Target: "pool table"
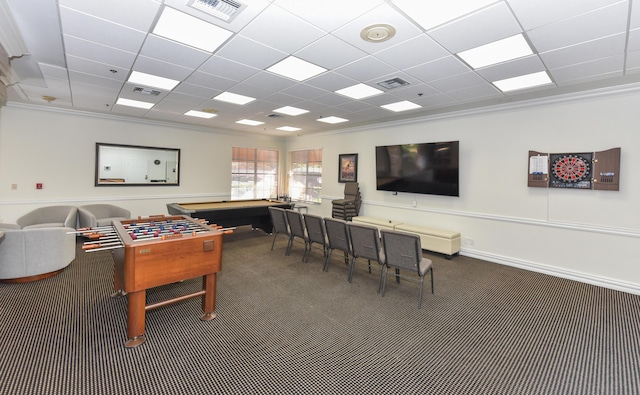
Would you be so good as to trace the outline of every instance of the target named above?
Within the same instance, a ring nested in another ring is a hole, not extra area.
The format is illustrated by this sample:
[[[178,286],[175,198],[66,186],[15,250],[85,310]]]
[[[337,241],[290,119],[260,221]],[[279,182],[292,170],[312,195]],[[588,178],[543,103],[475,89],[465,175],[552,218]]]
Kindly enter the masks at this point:
[[[170,215],[185,215],[206,220],[211,224],[216,224],[223,227],[234,227],[246,225],[250,225],[255,229],[259,228],[268,233],[272,232],[272,224],[268,207],[278,207],[288,209],[292,208],[293,204],[273,199],[258,199],[254,200],[239,200],[185,203],[168,203],[167,208]]]

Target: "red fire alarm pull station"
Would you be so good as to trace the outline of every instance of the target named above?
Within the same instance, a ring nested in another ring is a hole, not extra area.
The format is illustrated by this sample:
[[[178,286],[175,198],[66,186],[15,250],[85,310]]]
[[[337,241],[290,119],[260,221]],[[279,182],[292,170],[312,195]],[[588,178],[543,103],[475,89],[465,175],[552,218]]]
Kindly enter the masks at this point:
[[[43,184],[41,183],[36,183],[36,189],[41,189],[43,188]]]

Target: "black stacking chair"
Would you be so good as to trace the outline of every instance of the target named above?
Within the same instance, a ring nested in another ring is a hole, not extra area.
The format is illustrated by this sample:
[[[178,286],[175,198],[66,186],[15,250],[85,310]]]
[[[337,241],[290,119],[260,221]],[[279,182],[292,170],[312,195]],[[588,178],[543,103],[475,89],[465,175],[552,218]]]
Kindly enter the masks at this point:
[[[301,239],[304,243],[304,251],[302,259],[303,263],[305,261],[308,251],[309,245],[309,241],[301,212],[289,209],[285,209],[286,218],[289,225],[290,236],[287,251],[287,255],[289,255],[294,241],[297,238]]]
[[[322,246],[323,258],[326,258],[328,244],[327,239],[325,225],[322,217],[316,215],[308,214],[304,214],[303,217],[306,227],[309,245],[309,253],[310,253],[314,242]],[[307,259],[308,261],[308,254]]]
[[[332,252],[336,250],[342,251],[344,254],[345,264],[349,264],[349,257],[351,254],[351,249],[347,227],[347,222],[344,220],[325,217],[324,219],[328,245],[323,271],[328,271],[329,264]]]
[[[386,281],[389,267],[396,269],[396,275],[397,279],[403,278],[412,281],[416,281],[416,277],[410,276],[402,275],[402,271],[419,275],[420,290],[418,308],[421,308],[422,300],[424,277],[428,271],[431,275],[431,285],[432,293],[434,293],[434,285],[432,261],[423,257],[421,248],[420,237],[414,234],[388,230],[380,230],[385,258],[384,272],[381,295],[384,296]]]
[[[285,212],[285,210],[281,208],[277,207],[268,207],[270,214],[273,226],[273,230],[272,231],[273,235],[273,239],[271,249],[272,251],[278,234],[283,234],[290,238],[290,233]]]
[[[371,226],[352,222],[348,222],[347,224],[352,250],[352,256],[348,280],[351,283],[355,264],[358,258],[367,259],[369,273],[371,273],[371,261],[375,261],[379,264],[380,276],[378,287],[378,292],[380,292],[382,280],[384,258],[384,254],[381,248],[380,239],[378,228]]]

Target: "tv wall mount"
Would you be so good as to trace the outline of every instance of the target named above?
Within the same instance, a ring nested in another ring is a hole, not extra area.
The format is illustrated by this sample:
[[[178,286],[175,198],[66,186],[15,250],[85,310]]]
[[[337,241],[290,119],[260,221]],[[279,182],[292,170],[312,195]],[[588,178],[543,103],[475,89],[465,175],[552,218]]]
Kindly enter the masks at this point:
[[[528,182],[528,187],[578,189],[607,190],[619,191],[620,162],[621,148],[613,148],[605,151],[583,153],[545,153],[534,151],[529,151]]]

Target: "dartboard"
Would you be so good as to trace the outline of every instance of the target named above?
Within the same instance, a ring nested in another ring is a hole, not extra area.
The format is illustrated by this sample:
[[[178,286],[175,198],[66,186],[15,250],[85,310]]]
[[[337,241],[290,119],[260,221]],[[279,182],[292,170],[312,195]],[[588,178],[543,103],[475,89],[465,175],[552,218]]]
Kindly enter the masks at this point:
[[[554,176],[559,180],[569,183],[574,183],[582,181],[590,176],[590,161],[579,155],[567,154],[559,157],[552,163],[552,171]]]

